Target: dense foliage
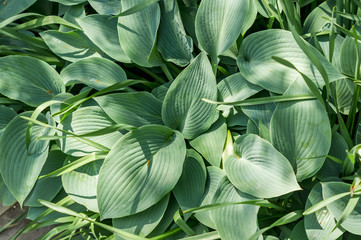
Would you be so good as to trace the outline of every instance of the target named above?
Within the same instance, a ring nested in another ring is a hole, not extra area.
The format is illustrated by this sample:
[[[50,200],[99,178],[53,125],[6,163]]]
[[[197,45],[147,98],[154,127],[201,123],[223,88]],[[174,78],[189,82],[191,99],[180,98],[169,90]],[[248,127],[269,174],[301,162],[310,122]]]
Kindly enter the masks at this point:
[[[43,226],[57,224],[42,239],[154,239],[221,239],[228,240],[265,239],[326,240],[339,239],[361,239],[361,175],[359,155],[361,131],[360,117],[361,2],[357,0],[51,0],[3,0],[0,7],[0,203],[10,205],[17,201],[20,205],[29,207],[27,218],[33,221],[21,231],[26,232]]]

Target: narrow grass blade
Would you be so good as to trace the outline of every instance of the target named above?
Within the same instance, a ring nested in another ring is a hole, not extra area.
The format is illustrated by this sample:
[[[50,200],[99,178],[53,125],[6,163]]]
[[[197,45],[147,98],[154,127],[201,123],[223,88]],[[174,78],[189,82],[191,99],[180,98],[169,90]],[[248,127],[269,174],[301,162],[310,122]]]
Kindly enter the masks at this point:
[[[195,233],[187,224],[183,219],[181,216],[182,210],[180,209],[175,213],[173,218],[175,223],[189,236],[191,236],[195,235]]]

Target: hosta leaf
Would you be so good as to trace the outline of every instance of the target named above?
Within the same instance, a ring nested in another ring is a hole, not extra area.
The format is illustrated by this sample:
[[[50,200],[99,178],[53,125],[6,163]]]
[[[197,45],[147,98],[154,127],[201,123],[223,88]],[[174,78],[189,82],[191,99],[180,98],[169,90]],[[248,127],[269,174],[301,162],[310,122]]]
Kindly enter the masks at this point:
[[[49,0],[53,2],[57,2],[67,6],[70,6],[79,4],[84,2],[87,0]]]
[[[307,236],[305,230],[304,224],[304,220],[302,220],[296,224],[291,233],[285,240],[294,240],[307,239]]]
[[[322,208],[313,214],[307,215],[305,216],[304,221],[305,230],[309,240],[313,240],[326,239],[335,240],[344,233],[338,228],[332,231],[336,225],[335,217],[330,213],[326,207]],[[320,183],[319,183],[314,186],[309,195],[306,202],[305,209],[307,209],[313,205],[323,200],[322,191],[322,187]]]
[[[293,191],[300,190],[300,188],[297,183],[292,167],[286,158],[273,147],[270,143],[256,135],[251,134],[244,137],[241,137],[236,140],[234,146],[234,150],[236,155],[232,155],[225,159],[224,163],[224,167],[226,174],[233,185],[241,191],[260,198],[271,198],[286,194]]]
[[[161,109],[162,103],[152,95],[147,92],[134,92],[130,93],[116,93],[103,96],[97,97],[95,99],[101,107],[107,114],[111,119],[118,123],[126,124],[137,127],[150,124],[163,124],[161,117]]]
[[[102,160],[98,160],[87,164],[69,173],[63,174],[62,179],[63,187],[67,194],[76,202],[83,205],[88,209],[94,212],[99,212],[96,195],[97,191],[97,186],[99,171],[101,166],[103,162]]]
[[[232,102],[244,100],[260,91],[262,88],[256,85],[250,83],[243,77],[241,73],[235,73],[222,80],[222,81],[218,83],[217,87],[219,92],[218,100],[220,101],[227,102]]]
[[[190,65],[179,74],[170,87],[163,102],[162,111],[162,119],[166,125],[174,129],[181,131],[186,139],[192,139],[209,128],[213,122],[216,111],[216,106],[202,101],[202,97],[213,100],[217,98],[216,82],[208,59],[205,53],[202,53],[196,57]]]
[[[165,60],[170,61],[180,66],[184,66],[188,64],[192,58],[193,44],[192,39],[186,35],[185,31],[179,11],[178,5],[176,0],[160,0],[161,13],[161,17],[160,24],[158,32],[158,38],[157,47],[160,52]]]
[[[116,18],[112,18],[108,15],[102,15],[95,14],[80,18],[76,20],[83,29],[86,36],[96,45],[109,56],[118,61],[126,63],[130,63],[131,61],[122,48],[119,41],[117,26],[118,22]]]
[[[4,206],[10,206],[16,202],[16,199],[15,199],[2,179],[1,174],[0,175],[0,203]]]
[[[54,130],[45,127],[37,126],[38,125],[32,127],[31,142],[27,150],[25,140],[25,136],[28,123],[29,122],[21,118],[21,116],[30,116],[31,112],[25,112],[14,118],[8,125],[4,131],[0,139],[0,169],[3,180],[6,184],[11,192],[19,203],[22,205],[25,199],[32,189],[48,156],[48,149],[49,141],[41,141],[36,139],[38,136],[54,134]],[[39,119],[42,121],[46,121],[44,116],[40,114]]]
[[[327,0],[316,7],[307,17],[304,24],[304,32],[306,33],[310,33],[314,32],[315,33],[324,30],[328,29],[332,26],[331,25],[330,21],[326,20],[324,17],[331,19],[332,15],[332,10],[336,5],[336,0]],[[335,18],[334,21],[336,20]]]
[[[150,6],[130,15],[118,17],[118,31],[120,43],[123,49],[130,59],[139,65],[146,67],[158,66],[162,64],[162,60],[157,52],[153,50],[155,46],[156,34],[159,26],[160,18],[160,8],[157,2]],[[121,1],[122,11],[125,11],[144,1],[142,0],[130,0],[126,1]]]
[[[163,101],[169,88],[171,84],[171,82],[168,82],[164,84],[157,87],[153,89],[151,93],[158,99],[161,101]]]
[[[190,141],[191,146],[204,156],[204,157],[212,166],[220,167],[221,159],[226,138],[227,134],[227,126],[224,118],[220,117],[208,130],[200,135],[196,138]]]
[[[275,148],[288,158],[296,172],[297,180],[300,181],[314,175],[322,166],[325,160],[325,156],[329,151],[331,144],[331,130],[327,114],[321,103],[317,100],[306,100],[308,101],[287,102],[279,103],[272,117],[270,127],[271,141]],[[298,93],[303,93],[309,91],[306,86],[294,83],[284,95],[292,95]]]
[[[0,118],[0,138],[1,136],[1,135],[4,130],[9,122],[15,117],[16,117],[17,113],[11,108],[7,107],[3,105],[0,105],[0,113],[1,111]]]
[[[207,177],[206,172],[206,168],[202,158],[195,150],[189,149],[187,153],[183,168],[182,174],[173,190],[173,193],[182,210],[185,210],[199,206],[199,204],[205,190],[206,179]]]
[[[89,3],[92,7],[94,9],[100,14],[111,15],[109,14],[115,15],[120,13],[121,9],[121,0],[88,0]]]
[[[78,31],[66,32],[62,32],[54,30],[50,30],[39,33],[40,35],[48,46],[55,54],[64,59],[71,62],[74,62],[84,58],[95,57],[105,57],[104,53],[94,44],[92,43],[84,33]]]
[[[242,43],[239,56],[237,62],[240,71],[247,80],[268,90],[277,93],[284,93],[289,86],[296,80],[304,81],[299,73],[293,69],[289,68],[278,63],[270,57],[274,56],[282,58],[290,62],[301,72],[315,82],[317,86],[322,88],[325,84],[321,75],[293,38],[292,33],[284,30],[275,29],[256,32],[246,37]],[[323,56],[313,47],[309,46],[320,61],[324,67],[328,74],[329,80],[331,82],[344,78],[327,60],[324,56]],[[294,54],[289,54],[291,52]]]
[[[348,231],[354,234],[361,235],[361,202],[359,201],[349,217],[340,225]],[[323,199],[326,199],[338,194],[350,191],[350,184],[345,183],[341,182],[329,182],[325,183],[322,183],[322,189]],[[327,205],[327,208],[338,221],[342,214],[342,213],[350,199],[349,195]]]
[[[39,207],[43,206],[37,200],[40,199],[51,201],[58,193],[62,187],[61,180],[60,178],[49,178],[47,179],[39,179],[34,186],[31,192],[25,201],[24,205],[32,207]],[[65,154],[58,150],[54,150],[49,152],[48,156],[44,165],[41,171],[40,175],[44,175],[54,171],[62,167],[64,163],[66,156]]]
[[[40,60],[26,56],[8,56],[0,58],[0,93],[12,99],[19,100],[27,104],[28,105],[36,107],[42,103],[51,100],[57,93],[65,92],[65,87],[58,73],[48,64]]]
[[[256,232],[258,227],[257,220],[257,213],[259,209],[259,206],[250,205],[244,204],[246,205],[233,205],[209,211],[213,221],[219,234],[221,239],[228,239],[232,240],[245,239],[249,239],[250,236]],[[218,188],[213,197],[212,203],[239,202],[252,200],[256,199],[254,197],[244,193],[237,191],[233,185],[229,181],[227,177],[223,177],[219,183]]]
[[[256,7],[253,1],[247,0],[227,0],[223,1],[211,0],[203,0],[200,4],[196,17],[195,24],[195,29],[198,41],[202,48],[204,50],[213,58],[215,58],[231,47],[232,45],[237,39],[240,34],[244,34],[253,23],[257,13]]]
[[[63,18],[63,19],[76,25],[79,26],[79,25],[77,22],[78,19],[85,16],[85,13],[84,4],[77,4],[79,5],[67,6],[63,5],[59,5],[59,8],[63,7],[63,8],[65,11]],[[59,31],[62,32],[70,32],[74,30],[70,28],[62,25],[59,27]],[[61,15],[61,13],[58,14]]]
[[[343,42],[341,49],[340,58],[342,72],[349,75],[354,76],[355,74],[355,68],[357,60],[357,51],[356,46],[355,39],[350,37],[351,36],[347,36]],[[360,24],[355,25],[356,34],[361,34],[361,28]],[[358,53],[359,57],[361,53],[361,50],[359,46]],[[360,46],[360,45],[360,41],[358,45]]]
[[[217,189],[218,185],[221,180],[225,175],[224,171],[217,167],[211,166],[207,168],[207,179],[205,191],[200,206],[207,205],[211,204],[212,202],[213,197]],[[215,228],[215,226],[212,219],[211,218],[210,213],[209,211],[205,211],[203,212],[198,212],[194,215],[201,223],[211,228]]]
[[[134,214],[143,211],[156,203],[172,190],[181,175],[186,152],[186,148],[184,140],[180,133],[163,126],[152,125],[142,127],[123,136],[113,147],[106,158],[100,171],[98,183],[98,189],[97,194],[99,207],[102,218],[118,218]]]
[[[5,0],[1,2],[0,9],[0,22],[18,14],[22,12],[36,2],[36,0],[24,0],[20,1],[12,0]]]
[[[348,150],[348,146],[346,141],[345,140],[342,136],[342,135],[337,132],[333,134],[332,139],[330,150],[328,154],[328,155],[339,158],[339,159],[344,160],[347,156],[346,150],[347,151]],[[335,162],[328,158],[326,158],[325,162],[321,169],[320,170],[317,175],[319,179],[325,179],[331,176],[339,176],[339,175],[342,171],[342,165]]]
[[[180,12],[183,24],[187,32],[191,37],[196,46],[198,46],[198,43],[196,35],[195,24],[195,20],[198,9],[197,7],[193,6],[188,7],[184,6],[179,6],[180,10]]]
[[[113,219],[113,226],[119,229],[125,230],[126,231],[144,237],[154,230],[156,226],[160,223],[167,208],[168,203],[170,194],[169,194],[164,197],[157,203],[149,208],[143,211],[136,214],[121,218]],[[125,239],[116,235],[115,238],[117,240],[121,240]]]
[[[267,103],[269,104],[256,105],[250,106],[246,106],[242,107],[242,110],[257,126],[261,120],[262,125],[263,124],[268,128],[269,128],[270,122],[274,111],[276,106],[274,103]]]
[[[115,124],[100,107],[96,106],[90,106],[86,107],[80,108],[69,115],[59,124],[59,128],[64,130],[73,132],[75,134],[79,135],[98,130],[107,127],[111,126]],[[78,139],[68,135],[68,137],[60,139],[60,145],[63,152],[75,156],[84,156],[90,153],[95,151],[99,151],[96,147],[90,146]],[[86,137],[88,139],[100,143],[104,146],[111,148],[115,143],[118,140],[122,137],[122,133],[117,131],[112,133],[104,135],[104,136]],[[62,132],[63,133],[58,133],[62,136],[67,136],[67,134]]]
[[[88,59],[83,59],[69,65],[62,70],[61,75],[62,79],[66,85],[70,85],[76,83],[82,83],[88,85],[88,86],[98,90],[101,90],[114,84],[127,79],[127,77],[124,71],[120,66],[113,62],[107,59],[101,58],[86,58]]]

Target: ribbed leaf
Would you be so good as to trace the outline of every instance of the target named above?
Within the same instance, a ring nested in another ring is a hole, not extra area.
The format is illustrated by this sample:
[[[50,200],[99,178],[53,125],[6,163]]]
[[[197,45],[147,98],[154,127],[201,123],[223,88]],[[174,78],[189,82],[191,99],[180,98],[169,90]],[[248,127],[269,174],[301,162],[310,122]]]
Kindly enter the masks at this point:
[[[57,94],[65,91],[64,85],[58,73],[48,64],[40,60],[26,56],[8,56],[0,58],[0,93],[12,99],[19,100],[27,104],[28,105],[36,107],[42,103],[50,100]]]
[[[289,236],[290,237],[285,238],[285,240],[296,240],[307,239],[307,236],[305,230],[304,224],[304,220],[302,220],[296,224],[291,233]]]
[[[220,167],[221,160],[225,141],[227,134],[227,127],[225,119],[221,116],[208,130],[200,135],[196,138],[190,141],[191,146],[204,156],[204,158],[213,166]]]
[[[162,219],[167,207],[170,195],[169,194],[164,197],[157,203],[149,208],[143,211],[136,214],[121,218],[113,219],[113,226],[117,228],[143,237],[147,236],[150,232],[154,230],[157,225],[159,224]],[[115,238],[117,240],[127,240],[124,238],[120,237],[116,235]]]
[[[153,125],[142,127],[123,136],[115,145],[108,154],[100,171],[97,194],[99,207],[102,218],[118,218],[134,214],[143,211],[156,203],[172,190],[181,175],[186,152],[186,148],[184,140],[180,133],[163,126]]]
[[[63,18],[64,19],[80,27],[78,23],[77,22],[78,19],[83,17],[86,15],[85,12],[84,3],[76,5],[75,5],[67,7],[68,6],[59,5],[63,7],[63,11],[65,11]],[[74,30],[70,28],[65,26],[60,26],[59,29],[60,32],[70,32]]]
[[[62,187],[61,180],[60,178],[52,178],[50,179],[39,179],[34,186],[31,192],[25,201],[24,205],[32,207],[39,207],[43,206],[37,200],[40,199],[51,201],[58,193]],[[56,170],[62,167],[64,163],[66,156],[65,154],[58,150],[54,150],[49,152],[48,156],[39,176],[47,174]]]
[[[183,168],[182,174],[173,190],[173,193],[179,205],[183,211],[192,208],[199,206],[199,204],[205,190],[206,179],[207,177],[206,172],[206,168],[202,158],[195,150],[189,149],[187,153]]]
[[[352,233],[357,235],[361,235],[361,202],[359,201],[349,217],[341,224],[343,228]],[[326,183],[322,183],[322,187],[323,199],[326,199],[335,195],[346,192],[350,191],[350,184],[345,183],[341,182],[328,182]],[[327,208],[338,221],[342,214],[342,213],[350,199],[350,195],[349,195],[327,205]]]
[[[55,54],[64,59],[71,62],[74,62],[84,58],[95,57],[105,57],[104,53],[94,44],[90,41],[88,37],[83,33],[78,31],[66,32],[62,32],[54,30],[49,30],[40,33],[40,35],[48,46]]]
[[[127,124],[132,126],[139,127],[144,125],[153,124],[163,124],[161,117],[161,107],[162,103],[152,95],[147,92],[133,92],[131,93],[117,93],[96,97],[95,99],[108,116],[117,123]]]
[[[250,106],[246,106],[242,107],[242,111],[257,125],[259,125],[260,120],[267,128],[269,128],[270,122],[274,111],[276,106],[274,103],[267,103],[269,104],[256,105]]]
[[[10,206],[16,202],[16,200],[13,196],[11,192],[9,190],[5,183],[4,183],[2,179],[1,174],[0,175],[0,203],[4,206]]]
[[[162,64],[162,60],[157,52],[153,52],[155,45],[156,35],[160,20],[160,8],[157,2],[154,4],[128,16],[122,16],[118,18],[118,31],[120,43],[123,49],[130,59],[139,65],[146,67],[158,66]],[[142,0],[129,0],[127,1],[121,1],[121,5],[122,11],[125,11],[144,1]]]
[[[343,234],[343,231],[337,228],[336,230],[332,232],[333,228],[336,226],[336,222],[334,216],[330,213],[326,207],[325,207],[312,214],[305,216],[304,221],[305,230],[309,240],[313,240],[326,239],[335,240]],[[322,191],[322,187],[319,183],[314,186],[309,195],[304,209],[308,209],[310,207],[323,200]]]
[[[308,100],[306,101],[290,102],[278,103],[278,104],[271,120],[270,132],[271,136],[271,141],[275,148],[288,158],[296,172],[297,180],[300,181],[314,175],[322,166],[324,162],[331,145],[331,130],[327,114],[321,103],[317,100]],[[294,83],[284,95],[293,95],[297,93],[309,91],[306,86]]]
[[[202,98],[205,98],[215,100],[217,96],[217,91],[215,78],[213,74],[211,66],[205,53],[202,53],[196,57],[190,65],[179,74],[170,87],[166,95],[162,108],[162,119],[166,125],[174,129],[181,131],[186,139],[192,139],[209,128],[213,122],[216,111],[216,106],[202,101]]]
[[[218,99],[219,101],[228,102],[232,102],[244,100],[260,91],[262,88],[256,85],[250,83],[243,77],[241,73],[235,73],[222,80],[222,81],[218,83],[217,87],[219,92]]]
[[[111,15],[109,14],[115,15],[120,13],[121,9],[121,0],[88,0],[89,3],[92,7],[94,9],[100,14]]]
[[[51,0],[49,1],[61,3],[62,4],[68,6],[76,5],[86,1],[87,0]]]
[[[226,0],[222,1],[214,0],[203,0],[200,4],[196,17],[195,24],[195,29],[198,41],[202,49],[206,51],[212,58],[215,58],[231,47],[232,45],[237,39],[240,34],[244,34],[253,23],[257,13],[256,7],[253,1],[249,0]]]
[[[76,20],[83,29],[86,36],[96,45],[109,56],[118,61],[126,63],[130,63],[131,61],[122,48],[119,42],[118,32],[117,27],[117,22],[118,22],[116,18],[112,18],[108,15],[102,15],[95,14],[80,18]],[[119,7],[120,9],[120,1],[118,0]],[[104,6],[104,4],[101,5]]]
[[[114,84],[127,79],[127,77],[124,71],[120,66],[113,62],[107,59],[101,58],[90,58],[86,59],[83,59],[69,65],[62,70],[61,75],[62,79],[66,85],[70,85],[76,83],[82,83],[97,90],[101,90]]]
[[[207,205],[211,204],[212,202],[213,197],[217,189],[218,185],[221,180],[225,175],[224,171],[217,167],[211,166],[207,168],[207,179],[205,191],[200,206]],[[202,212],[197,212],[195,215],[198,220],[203,224],[211,228],[215,229],[215,226],[212,219],[211,218],[210,213],[209,211],[206,211]]]
[[[304,26],[303,28],[305,33],[310,33],[314,32],[315,33],[320,31],[330,29],[331,25],[330,21],[326,20],[324,17],[331,19],[332,14],[332,10],[336,5],[336,0],[327,0],[316,7],[307,17],[305,21]],[[340,11],[339,9],[336,10]]]
[[[271,198],[286,194],[290,192],[300,190],[300,188],[297,183],[292,167],[286,158],[275,149],[270,143],[256,135],[251,134],[244,137],[241,137],[236,140],[234,146],[234,150],[236,155],[232,155],[225,159],[224,163],[224,167],[226,174],[233,185],[241,191],[260,198]]]
[[[111,126],[115,124],[100,107],[96,106],[91,106],[87,107],[81,108],[73,112],[64,119],[60,125],[59,123],[59,128],[68,131],[72,132],[78,135],[83,134],[105,128]],[[68,137],[60,139],[60,145],[63,152],[75,156],[84,156],[90,153],[96,151],[100,151],[96,148],[91,146],[81,141],[79,138],[71,137],[69,134]],[[90,140],[101,144],[106,147],[111,148],[115,143],[118,140],[122,137],[122,133],[117,131],[103,136],[85,137]],[[57,134],[61,136],[67,136],[67,134],[63,132]]]
[[[25,136],[28,123],[29,122],[21,118],[21,116],[30,116],[31,112],[25,112],[14,118],[8,125],[4,131],[0,139],[0,169],[3,180],[6,184],[11,192],[19,203],[22,205],[25,199],[32,189],[48,156],[48,149],[49,141],[40,141],[35,138],[42,135],[49,135],[54,134],[54,130],[45,127],[37,126],[32,127],[31,143],[27,149],[25,141]],[[44,116],[40,114],[39,119],[43,121],[47,121]]]
[[[0,118],[0,138],[2,133],[10,121],[15,117],[16,117],[17,113],[11,108],[7,107],[3,105],[0,105],[0,113],[1,111]]]
[[[297,79],[303,80],[300,74],[296,71],[280,64],[270,57],[274,56],[282,58],[290,62],[301,72],[315,82],[317,86],[322,88],[325,84],[321,75],[308,57],[304,53],[293,38],[292,33],[284,30],[276,29],[271,29],[257,32],[252,34],[245,38],[241,45],[240,54],[237,60],[238,67],[245,78],[252,83],[260,86],[270,91],[278,93],[282,93]],[[323,56],[313,47],[309,46],[320,61],[328,73],[329,81],[332,82],[344,78],[327,60],[324,56]],[[289,54],[291,52],[294,54]]]
[[[347,36],[343,42],[341,49],[340,59],[342,71],[346,74],[353,76],[355,75],[355,68],[357,60],[357,51],[356,46],[355,39],[350,37],[351,36]],[[361,28],[360,24],[354,26],[357,34],[361,34]],[[359,57],[361,53],[361,49],[359,47],[358,51]]]
[[[69,173],[63,174],[62,179],[63,187],[67,194],[76,202],[83,205],[88,209],[94,212],[99,212],[96,193],[97,193],[97,186],[99,171],[101,166],[103,162],[102,160],[98,160],[87,164]]]
[[[193,43],[192,39],[186,35],[185,31],[179,11],[178,5],[176,0],[160,0],[161,13],[161,17],[160,24],[158,32],[157,47],[160,52],[165,60],[170,61],[180,66],[184,66],[188,64],[192,59]]]
[[[248,205],[241,205],[233,205],[217,209],[210,211],[211,217],[222,240],[223,239],[235,240],[244,239],[249,239],[250,236],[257,231],[257,214],[260,206]],[[255,199],[254,197],[244,193],[237,191],[232,184],[228,181],[227,177],[223,177],[219,183],[218,188],[213,197],[212,203],[239,202],[251,200]]]
[[[1,3],[0,10],[0,22],[18,14],[22,12],[36,2],[36,0],[24,0],[20,1],[14,0],[6,0]]]

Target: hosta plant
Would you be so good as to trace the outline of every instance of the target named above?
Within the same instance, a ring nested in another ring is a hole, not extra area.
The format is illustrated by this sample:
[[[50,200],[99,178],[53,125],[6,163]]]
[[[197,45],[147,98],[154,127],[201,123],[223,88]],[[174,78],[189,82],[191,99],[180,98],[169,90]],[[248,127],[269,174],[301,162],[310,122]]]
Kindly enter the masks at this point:
[[[28,208],[27,217],[31,222],[14,236],[48,225],[55,226],[40,239],[176,239],[273,240],[277,239],[312,240],[361,239],[361,233],[360,107],[361,27],[361,2],[356,0],[53,0],[3,0],[0,5],[0,200],[3,205],[19,204]]]

